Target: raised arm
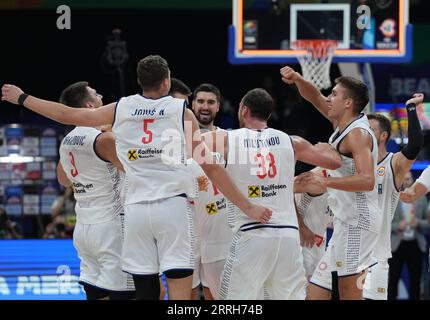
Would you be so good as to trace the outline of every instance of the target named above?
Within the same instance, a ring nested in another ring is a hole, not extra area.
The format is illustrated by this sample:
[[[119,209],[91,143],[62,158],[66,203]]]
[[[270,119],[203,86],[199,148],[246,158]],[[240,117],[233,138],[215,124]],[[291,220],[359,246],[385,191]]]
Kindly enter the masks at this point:
[[[111,132],[104,132],[97,137],[96,142],[95,149],[99,157],[106,161],[110,162],[119,170],[124,172],[124,169],[122,165],[117,156],[116,150],[115,139],[115,135]]]
[[[327,98],[323,95],[321,93],[316,86],[315,86],[310,82],[304,79],[299,73],[295,72],[291,67],[285,66],[280,71],[282,77],[282,81],[288,84],[295,84],[297,87],[302,97],[314,105],[318,111],[324,115],[328,120],[333,121],[328,118],[328,105]]]
[[[341,166],[341,159],[339,154],[329,145],[325,143],[320,143],[316,145],[313,145],[306,140],[298,136],[291,136],[296,154],[296,159],[313,165],[334,170]]]
[[[225,169],[221,166],[216,164],[207,145],[202,141],[197,120],[192,112],[188,109],[186,109],[184,119],[186,121],[185,132],[187,146],[191,146],[191,150],[188,149],[193,158],[202,168],[205,173],[225,196],[246,214],[251,218],[263,223],[267,223],[271,216],[271,211],[266,208],[257,205],[253,205],[240,191],[234,183]]]
[[[395,153],[392,159],[392,161],[397,189],[400,189],[404,178],[411,168],[423,145],[424,138],[416,110],[416,106],[423,103],[424,94],[416,93],[413,97],[406,102],[406,107],[408,119],[408,144],[400,151]]]
[[[98,108],[76,108],[68,107],[62,104],[37,98],[32,96],[27,96],[22,105],[31,110],[48,118],[63,124],[79,126],[89,126],[91,127],[111,124],[113,121],[116,103],[112,103],[108,105]],[[19,104],[19,100],[24,98],[22,90],[14,85],[5,84],[2,88],[2,101],[7,101],[14,104]]]

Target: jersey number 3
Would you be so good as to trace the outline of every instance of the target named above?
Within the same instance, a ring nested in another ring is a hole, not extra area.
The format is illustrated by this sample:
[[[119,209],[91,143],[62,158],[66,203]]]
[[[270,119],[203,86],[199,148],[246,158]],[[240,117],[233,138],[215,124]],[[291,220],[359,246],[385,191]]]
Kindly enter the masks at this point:
[[[76,167],[74,156],[72,152],[69,152],[69,154],[70,162],[73,168],[72,168],[70,172],[72,176],[72,177],[76,177],[78,175],[78,171]]]
[[[143,144],[147,144],[151,142],[152,142],[153,136],[153,134],[151,130],[148,130],[148,124],[152,123],[156,120],[154,119],[144,119],[143,122],[143,130],[147,136],[143,136],[142,141]]]
[[[257,153],[254,158],[254,159],[259,166],[260,169],[259,169],[256,174],[260,179],[264,179],[267,175],[269,178],[273,178],[276,176],[277,172],[274,155],[271,153],[266,154],[268,155],[263,156],[262,154],[258,153]]]

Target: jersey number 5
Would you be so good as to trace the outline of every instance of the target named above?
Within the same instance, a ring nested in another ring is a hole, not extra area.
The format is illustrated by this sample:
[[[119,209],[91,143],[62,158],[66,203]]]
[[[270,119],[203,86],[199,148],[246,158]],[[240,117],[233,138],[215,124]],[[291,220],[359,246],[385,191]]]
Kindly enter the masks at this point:
[[[74,156],[72,152],[69,152],[69,154],[70,162],[73,168],[72,168],[70,172],[72,176],[72,177],[76,177],[78,175],[78,171],[76,167]]]
[[[142,141],[143,144],[147,144],[151,142],[152,142],[153,136],[152,131],[150,130],[148,130],[148,124],[152,123],[156,120],[154,119],[144,119],[143,122],[143,130],[147,135],[148,136],[143,136]]]
[[[254,158],[254,159],[259,166],[260,170],[257,171],[257,176],[261,179],[263,179],[268,175],[269,178],[273,178],[276,176],[277,172],[274,155],[271,153],[266,154],[268,155],[263,156],[262,154],[258,153],[257,153]]]

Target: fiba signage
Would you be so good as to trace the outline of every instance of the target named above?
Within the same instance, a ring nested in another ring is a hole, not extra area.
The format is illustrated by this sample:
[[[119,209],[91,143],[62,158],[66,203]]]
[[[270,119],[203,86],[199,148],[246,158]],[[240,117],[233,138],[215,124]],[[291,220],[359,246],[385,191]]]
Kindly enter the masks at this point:
[[[82,287],[78,282],[79,276],[79,260],[75,249],[71,240],[0,240],[0,300],[81,300],[85,299],[85,294]]]

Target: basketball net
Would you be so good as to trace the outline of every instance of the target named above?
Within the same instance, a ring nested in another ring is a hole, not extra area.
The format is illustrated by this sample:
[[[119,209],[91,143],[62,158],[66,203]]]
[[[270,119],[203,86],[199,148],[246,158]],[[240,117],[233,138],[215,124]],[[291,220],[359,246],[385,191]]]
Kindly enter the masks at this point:
[[[292,45],[295,50],[303,50],[306,52],[302,55],[298,55],[297,58],[298,59],[302,69],[303,77],[307,80],[315,84],[320,90],[329,88],[331,86],[330,75],[330,68],[335,49],[337,48],[338,42],[334,40],[296,40]]]

